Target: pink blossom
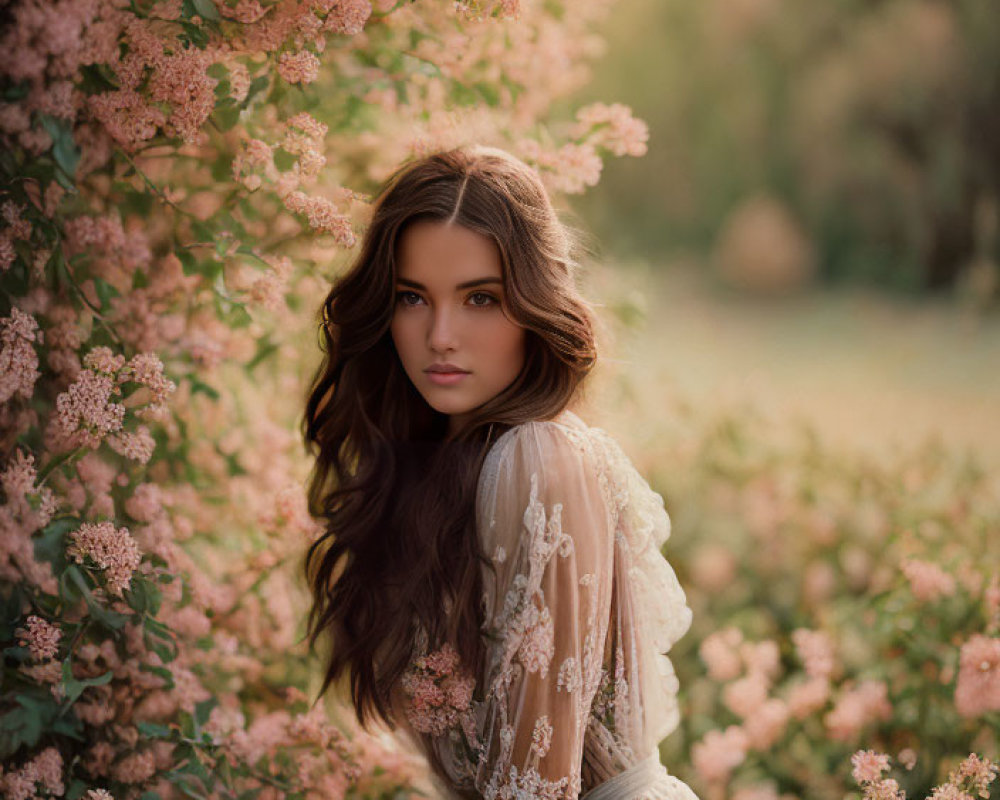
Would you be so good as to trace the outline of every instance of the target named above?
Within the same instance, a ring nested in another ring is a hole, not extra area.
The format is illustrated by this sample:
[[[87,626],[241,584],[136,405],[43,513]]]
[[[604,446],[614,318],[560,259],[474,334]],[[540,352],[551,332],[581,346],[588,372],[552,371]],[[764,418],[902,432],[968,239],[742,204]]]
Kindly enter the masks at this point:
[[[827,633],[822,631],[800,628],[792,631],[792,639],[799,657],[803,663],[807,674],[813,678],[827,678],[831,676],[835,666],[833,642]]]
[[[710,731],[698,742],[692,746],[691,755],[693,765],[702,779],[710,783],[726,782],[734,768],[744,761],[748,745],[745,734],[739,726],[730,725],[724,731],[714,730]]]
[[[282,146],[290,152],[295,153],[300,153],[303,140],[306,146],[317,146],[322,143],[328,132],[328,126],[312,117],[308,112],[299,112],[288,119],[285,123],[285,139]]]
[[[156,773],[154,753],[150,750],[143,751],[130,753],[120,760],[114,763],[111,768],[111,775],[114,780],[124,783],[143,783]]]
[[[316,80],[319,74],[320,62],[316,55],[305,50],[294,53],[284,53],[279,56],[277,66],[278,73],[286,82],[294,84],[309,84]]]
[[[955,706],[960,715],[970,717],[1000,709],[1000,638],[974,634],[961,648],[959,659],[959,670],[955,692]]]
[[[61,796],[64,792],[64,786],[62,777],[63,769],[63,760],[59,750],[54,747],[47,747],[34,757],[32,761],[36,775],[36,781],[42,783],[50,795]]]
[[[165,57],[155,70],[149,82],[150,96],[154,101],[170,103],[172,108],[169,118],[169,126],[187,142],[193,142],[205,122],[214,109],[215,101],[214,89],[218,82],[205,72],[210,65],[210,58],[205,52],[194,48],[180,49]]]
[[[768,678],[776,677],[780,669],[780,655],[777,643],[772,640],[764,640],[757,642],[743,642],[740,646],[740,653],[748,672],[757,672]]]
[[[848,741],[854,738],[866,724],[879,720],[888,720],[892,714],[892,708],[887,697],[887,686],[883,681],[865,680],[856,686],[843,690],[837,700],[833,709],[823,717],[830,738],[839,741]]]
[[[111,349],[105,346],[100,346],[94,348],[85,355],[83,361],[84,366],[96,372],[115,376],[125,363],[125,357],[119,354],[114,354]]]
[[[72,445],[85,444],[95,449],[106,435],[121,429],[125,414],[125,406],[111,401],[112,394],[119,392],[110,376],[86,370],[81,372],[76,381],[56,398],[56,420],[60,431]]]
[[[324,30],[349,35],[357,35],[362,31],[371,13],[372,9],[370,0],[340,0],[332,9],[327,16],[323,26]]]
[[[904,768],[911,771],[915,766],[917,762],[917,753],[911,748],[908,747],[901,749],[897,755],[897,759]]]
[[[981,758],[975,753],[970,753],[957,768],[949,774],[949,782],[958,785],[963,785],[970,793],[974,793],[984,798],[989,796],[989,786],[1000,771],[1000,767],[986,758]]]
[[[39,360],[32,343],[42,343],[44,335],[40,330],[35,318],[14,306],[9,317],[0,320],[0,402],[4,403],[15,397],[26,400],[32,398],[34,386],[40,375],[38,368]]]
[[[244,24],[252,24],[262,18],[269,9],[265,9],[258,0],[238,0],[235,6],[231,7],[226,4],[220,4],[220,10],[223,15]]]
[[[646,155],[649,135],[648,125],[641,120],[634,118],[629,107],[619,103],[610,104],[594,103],[578,110],[577,115],[578,124],[572,135],[578,138],[592,132],[591,143],[605,147],[618,156],[628,155],[635,156]]]
[[[159,485],[152,483],[144,483],[135,487],[131,496],[125,502],[125,510],[132,517],[141,522],[151,522],[163,513],[163,490]]]
[[[130,87],[88,97],[88,106],[90,111],[105,128],[110,136],[124,149],[129,152],[136,150],[142,143],[154,137],[159,129],[165,125],[167,117],[161,109],[147,103],[139,93]]]
[[[84,800],[116,800],[106,789],[89,789],[83,799]]]
[[[901,569],[909,581],[911,590],[916,598],[921,601],[930,601],[940,597],[953,595],[955,590],[955,581],[953,576],[947,573],[935,564],[930,562],[913,559],[906,559],[901,564]]]
[[[128,458],[143,464],[148,463],[155,448],[155,441],[147,427],[141,425],[133,432],[125,432],[109,436],[107,441],[112,450]]]
[[[355,236],[349,218],[340,213],[332,202],[323,197],[306,195],[300,191],[293,191],[284,197],[285,207],[290,211],[306,216],[311,227],[320,232],[332,234],[339,243],[346,247],[351,247],[355,242]]]
[[[726,685],[723,691],[723,700],[726,706],[736,714],[744,719],[756,713],[763,704],[767,698],[769,684],[765,676],[758,672],[751,672],[745,676]]]
[[[732,626],[723,630],[714,632],[705,638],[699,646],[699,655],[708,668],[709,677],[717,681],[725,681],[734,678],[740,674],[742,666],[738,651],[738,647],[742,640],[742,635],[739,630]]]
[[[859,750],[852,755],[851,760],[853,768],[852,773],[855,780],[859,783],[881,781],[883,772],[889,769],[889,759],[888,755],[878,753],[872,750]]]
[[[401,679],[401,686],[407,697],[404,708],[408,720],[415,730],[435,736],[440,735],[461,722],[462,718],[468,714],[475,682],[473,677],[459,668],[458,654],[450,643],[445,643],[440,649],[414,660]]]
[[[744,720],[743,727],[749,748],[762,751],[772,747],[780,738],[786,729],[789,716],[788,707],[782,699],[772,698],[767,700],[751,715]]]
[[[12,239],[8,232],[0,232],[0,272],[8,270],[16,258],[16,253]]]
[[[141,558],[138,546],[126,527],[116,529],[111,521],[103,521],[98,523],[83,523],[80,528],[70,534],[71,543],[67,549],[67,554],[78,563],[83,563],[85,557],[89,557],[103,570],[110,592],[120,597],[123,590],[129,587],[133,572],[138,568]]]
[[[62,635],[62,631],[36,615],[29,615],[26,621],[26,629],[17,629],[21,646],[27,646],[34,660],[41,661],[54,658],[58,652],[58,646]]]
[[[747,786],[744,786],[732,793],[732,800],[780,800],[775,783],[772,781],[768,781]]]
[[[864,800],[905,800],[905,794],[900,788],[896,780],[890,778],[887,778],[876,781],[867,783],[863,785],[863,796]]]

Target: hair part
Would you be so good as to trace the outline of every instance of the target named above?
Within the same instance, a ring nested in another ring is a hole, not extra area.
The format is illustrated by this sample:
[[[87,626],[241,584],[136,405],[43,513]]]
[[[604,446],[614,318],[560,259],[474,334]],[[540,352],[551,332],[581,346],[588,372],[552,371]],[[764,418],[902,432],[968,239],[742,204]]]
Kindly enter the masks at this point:
[[[303,567],[313,597],[307,624],[310,651],[322,636],[329,646],[320,696],[349,671],[351,701],[361,726],[376,715],[395,729],[390,694],[416,652],[418,629],[427,636],[429,650],[449,641],[474,674],[481,674],[484,658],[481,566],[493,566],[480,550],[476,532],[475,501],[482,464],[490,445],[506,430],[526,421],[551,419],[570,404],[596,360],[593,313],[575,288],[572,236],[559,219],[535,170],[500,149],[475,146],[435,153],[405,164],[390,176],[375,200],[371,222],[351,267],[335,280],[322,306],[322,360],[308,392],[301,432],[316,461],[308,485],[309,513],[323,521],[323,534],[309,547]],[[526,329],[526,356],[522,370],[509,386],[469,415],[468,423],[453,435],[447,433],[448,418],[429,406],[406,376],[390,336],[397,273],[396,247],[407,226],[420,219],[463,225],[495,242],[501,256],[505,314]]]

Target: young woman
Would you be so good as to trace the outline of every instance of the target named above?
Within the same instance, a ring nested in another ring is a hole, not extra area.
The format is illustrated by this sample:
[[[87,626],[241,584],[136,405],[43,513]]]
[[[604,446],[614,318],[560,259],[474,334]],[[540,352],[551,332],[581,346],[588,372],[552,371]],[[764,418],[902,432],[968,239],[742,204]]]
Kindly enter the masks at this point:
[[[361,726],[372,716],[407,734],[426,756],[441,796],[451,798],[580,798],[591,800],[697,800],[691,790],[659,764],[657,743],[678,725],[677,679],[666,653],[692,622],[686,597],[661,549],[671,530],[661,497],[650,489],[612,438],[568,409],[596,358],[591,313],[575,288],[570,240],[533,169],[499,149],[472,147],[435,154],[400,167],[381,191],[357,260],[332,288],[322,308],[325,357],[309,394],[302,432],[317,461],[308,492],[312,513],[325,520],[326,532],[309,550],[304,567],[314,595],[308,623],[311,647],[322,634],[331,644],[322,694],[349,671],[351,701]]]

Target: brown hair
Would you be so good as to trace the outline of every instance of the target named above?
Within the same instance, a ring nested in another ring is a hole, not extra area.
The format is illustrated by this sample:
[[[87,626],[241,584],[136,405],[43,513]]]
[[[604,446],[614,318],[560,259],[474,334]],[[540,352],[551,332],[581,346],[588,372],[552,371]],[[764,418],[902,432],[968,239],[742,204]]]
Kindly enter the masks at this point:
[[[320,696],[350,667],[351,702],[363,728],[374,711],[394,730],[390,691],[415,654],[416,620],[428,636],[430,650],[450,641],[463,661],[480,675],[483,659],[480,563],[492,566],[480,551],[475,524],[476,491],[485,453],[500,434],[521,422],[553,418],[567,406],[596,360],[593,315],[575,287],[571,236],[559,219],[535,170],[502,150],[476,146],[436,153],[403,165],[388,180],[375,201],[372,219],[353,265],[335,281],[322,307],[323,359],[308,394],[302,432],[315,461],[308,488],[309,512],[323,520],[325,531],[309,548],[304,564],[313,599],[307,623],[310,651],[321,634],[329,635],[330,650]],[[396,284],[395,247],[407,225],[419,219],[452,221],[493,240],[501,255],[506,315],[527,330],[524,368],[508,387],[474,411],[465,427],[448,437],[446,416],[430,407],[405,375],[390,335]]]

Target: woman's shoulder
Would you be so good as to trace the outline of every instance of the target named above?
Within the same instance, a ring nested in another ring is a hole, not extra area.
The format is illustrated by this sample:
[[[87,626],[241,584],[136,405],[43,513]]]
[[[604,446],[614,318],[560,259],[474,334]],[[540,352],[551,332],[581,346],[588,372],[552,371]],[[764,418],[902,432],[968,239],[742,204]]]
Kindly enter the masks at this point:
[[[542,455],[548,450],[570,447],[581,450],[586,448],[592,439],[595,429],[588,425],[576,414],[567,408],[553,418],[544,420],[531,420],[515,425],[500,435],[490,448],[486,458],[487,463],[492,462],[498,464],[511,461],[515,453],[533,450]]]
[[[589,425],[573,411],[566,409],[551,419],[526,421],[510,428],[497,439],[486,456],[481,477],[481,489],[486,490],[495,486],[503,476],[521,468],[546,470],[550,466],[556,469],[571,464],[581,469],[598,473],[598,478],[603,486],[614,480],[613,475],[628,465],[622,462],[624,456],[614,439],[601,428]]]

